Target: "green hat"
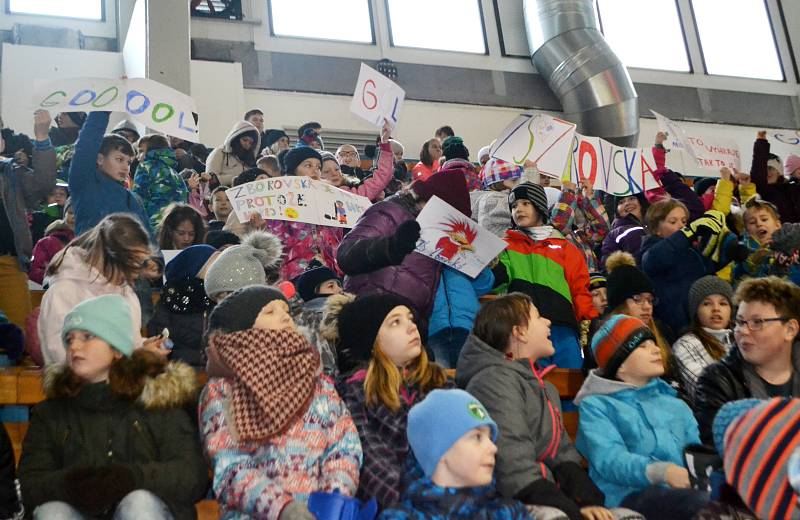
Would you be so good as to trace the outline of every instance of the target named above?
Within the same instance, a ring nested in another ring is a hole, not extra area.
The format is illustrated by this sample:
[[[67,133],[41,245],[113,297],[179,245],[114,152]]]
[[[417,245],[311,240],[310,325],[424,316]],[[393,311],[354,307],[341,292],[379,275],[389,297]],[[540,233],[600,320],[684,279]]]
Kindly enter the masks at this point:
[[[97,297],[84,301],[73,308],[66,316],[62,331],[62,338],[65,348],[69,348],[66,339],[69,332],[76,330],[86,331],[104,340],[113,348],[126,356],[130,356],[134,349],[133,327],[130,307],[125,298],[117,294],[110,294]]]

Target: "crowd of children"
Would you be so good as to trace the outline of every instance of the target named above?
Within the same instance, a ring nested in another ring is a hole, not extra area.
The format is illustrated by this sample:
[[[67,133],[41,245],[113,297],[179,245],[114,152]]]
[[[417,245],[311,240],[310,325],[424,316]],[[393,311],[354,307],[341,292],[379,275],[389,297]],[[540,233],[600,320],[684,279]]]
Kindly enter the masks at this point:
[[[48,112],[36,112],[31,146],[8,130],[0,144],[0,289],[2,361],[17,360],[24,336],[26,362],[44,366],[45,401],[34,408],[16,471],[7,437],[0,434],[0,517],[23,514],[35,518],[193,518],[196,500],[216,498],[223,518],[338,519],[345,508],[365,519],[551,519],[800,518],[800,432],[797,412],[800,400],[800,157],[771,155],[765,133],[756,135],[751,173],[721,169],[719,181],[689,180],[665,167],[664,133],[655,138],[658,190],[613,197],[596,191],[586,180],[578,185],[544,178],[533,163],[511,164],[492,157],[485,145],[472,165],[466,144],[448,125],[437,129],[412,167],[386,125],[377,137],[372,167],[351,144],[326,152],[320,123],[303,124],[295,137],[265,126],[265,113],[255,108],[234,124],[223,144],[212,150],[171,137],[140,132],[125,120],[108,134],[109,112],[59,114],[53,130]],[[252,216],[241,222],[227,197],[229,187],[281,175],[307,177],[365,197],[373,203],[351,229]],[[422,231],[416,217],[435,196],[503,239],[507,247],[474,278],[415,250]],[[586,371],[582,388],[573,401],[563,403],[547,376],[555,367]],[[27,278],[45,288],[40,308],[31,309]],[[580,415],[577,437],[571,440],[563,424],[568,409]],[[697,470],[698,452],[711,462]]]

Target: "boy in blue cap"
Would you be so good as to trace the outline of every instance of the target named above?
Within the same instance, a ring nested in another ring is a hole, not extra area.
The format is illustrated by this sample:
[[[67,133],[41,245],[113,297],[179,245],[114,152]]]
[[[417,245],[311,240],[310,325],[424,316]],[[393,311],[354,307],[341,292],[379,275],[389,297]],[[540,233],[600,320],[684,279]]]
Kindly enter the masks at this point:
[[[421,402],[411,408],[408,418],[407,437],[418,466],[409,460],[411,482],[402,497],[400,504],[383,512],[380,518],[389,520],[420,518],[439,519],[478,518],[511,520],[533,518],[521,502],[501,498],[495,491],[493,478],[495,462],[497,426],[481,403],[467,392],[459,389],[445,390],[434,390]]]

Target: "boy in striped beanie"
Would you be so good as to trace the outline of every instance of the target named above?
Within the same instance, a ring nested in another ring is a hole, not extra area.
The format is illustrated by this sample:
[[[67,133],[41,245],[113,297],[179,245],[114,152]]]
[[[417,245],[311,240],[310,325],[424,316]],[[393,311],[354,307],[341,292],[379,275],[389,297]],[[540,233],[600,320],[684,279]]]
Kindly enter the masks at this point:
[[[799,495],[792,486],[790,477],[795,476],[790,467],[790,457],[800,445],[800,399],[773,398],[743,413],[726,428],[724,438],[724,467],[727,481],[737,492],[743,501],[760,520],[800,518]]]
[[[575,400],[581,414],[575,445],[589,462],[589,475],[605,495],[607,507],[622,507],[637,511],[650,520],[682,518],[692,518],[709,500],[708,493],[691,489],[688,470],[684,466],[684,447],[700,442],[697,423],[689,407],[677,397],[676,391],[660,378],[664,371],[660,350],[650,329],[638,318],[617,314],[611,316],[593,336],[592,349],[599,368],[591,371]]]

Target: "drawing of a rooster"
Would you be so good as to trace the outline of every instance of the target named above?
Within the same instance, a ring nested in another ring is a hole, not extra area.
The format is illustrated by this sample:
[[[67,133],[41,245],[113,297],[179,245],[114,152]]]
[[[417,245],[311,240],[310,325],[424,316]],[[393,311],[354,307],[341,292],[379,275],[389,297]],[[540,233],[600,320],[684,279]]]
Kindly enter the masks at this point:
[[[445,225],[444,229],[446,236],[442,237],[436,244],[436,249],[442,257],[450,261],[458,254],[465,251],[474,251],[473,243],[477,237],[477,233],[468,222],[451,219]]]

